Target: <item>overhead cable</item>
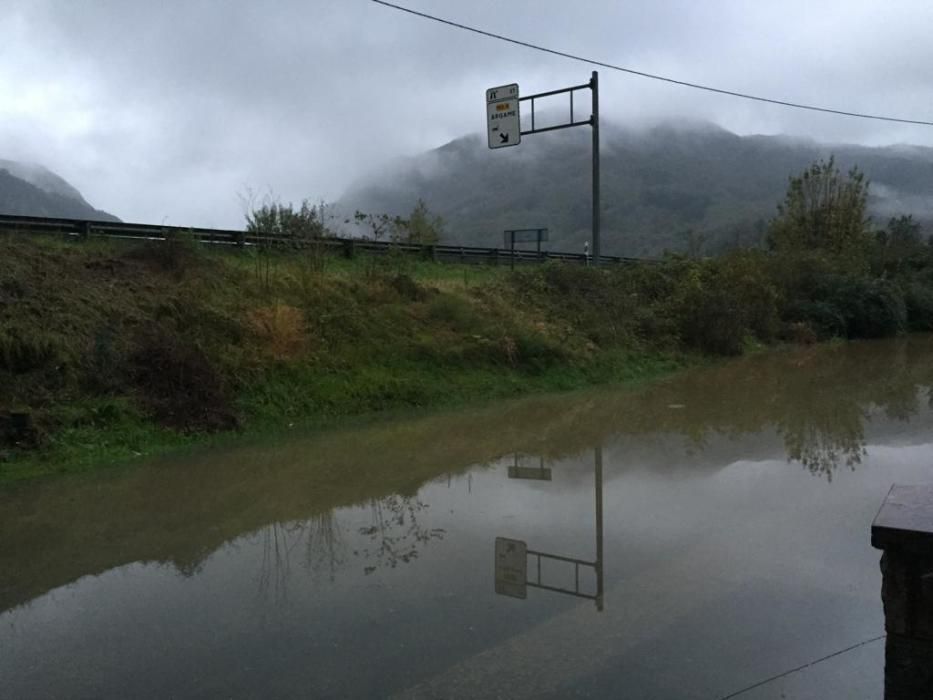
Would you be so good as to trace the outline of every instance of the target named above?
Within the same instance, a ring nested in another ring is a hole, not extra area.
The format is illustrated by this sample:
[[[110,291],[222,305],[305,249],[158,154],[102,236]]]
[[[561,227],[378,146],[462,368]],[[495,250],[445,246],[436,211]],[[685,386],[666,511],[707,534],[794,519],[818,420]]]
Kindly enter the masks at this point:
[[[791,108],[864,119],[925,126],[933,126],[933,121],[921,120],[858,112],[800,103],[730,90],[677,79],[621,66],[546,47],[499,34],[432,15],[383,0],[370,0],[377,4],[449,26],[545,53],[645,78],[718,94]]]

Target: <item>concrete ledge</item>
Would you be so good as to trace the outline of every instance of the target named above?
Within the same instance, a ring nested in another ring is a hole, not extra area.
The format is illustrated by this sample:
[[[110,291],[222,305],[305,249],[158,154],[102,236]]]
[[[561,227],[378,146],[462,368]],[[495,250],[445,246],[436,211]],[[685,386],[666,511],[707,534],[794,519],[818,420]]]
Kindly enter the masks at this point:
[[[894,485],[889,492],[871,527],[871,543],[873,547],[887,551],[894,550],[900,552],[927,555],[933,554],[933,485],[906,486]]]

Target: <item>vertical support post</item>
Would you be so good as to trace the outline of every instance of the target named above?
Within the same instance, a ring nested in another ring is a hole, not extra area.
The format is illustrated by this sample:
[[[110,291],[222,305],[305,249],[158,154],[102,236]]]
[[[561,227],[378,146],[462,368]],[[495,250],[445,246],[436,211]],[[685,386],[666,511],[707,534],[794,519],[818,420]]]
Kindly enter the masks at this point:
[[[597,584],[596,606],[598,611],[603,611],[604,584],[603,577],[603,471],[602,446],[595,447],[594,458],[595,501],[596,525],[596,561],[595,565]]]
[[[540,257],[541,249],[541,241],[543,232],[542,228],[537,231],[537,252]]]
[[[510,269],[514,271],[515,265],[515,232],[514,230],[510,232],[511,239],[510,240]]]
[[[600,191],[599,114],[598,71],[593,71],[590,83],[592,95],[592,114],[591,118],[592,134],[592,195],[593,199],[592,222],[592,244],[593,264],[598,266],[600,262],[601,249],[600,244]]]

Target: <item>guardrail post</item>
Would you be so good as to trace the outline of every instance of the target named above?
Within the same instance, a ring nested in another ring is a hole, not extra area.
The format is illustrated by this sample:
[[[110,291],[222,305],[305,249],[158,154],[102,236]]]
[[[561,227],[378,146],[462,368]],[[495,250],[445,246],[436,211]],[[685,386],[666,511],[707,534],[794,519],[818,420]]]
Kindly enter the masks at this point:
[[[345,258],[350,259],[355,258],[355,245],[353,239],[347,239],[343,241],[343,254]]]
[[[90,235],[91,225],[89,221],[85,221],[80,224],[79,230],[79,238],[83,240],[87,240]]]

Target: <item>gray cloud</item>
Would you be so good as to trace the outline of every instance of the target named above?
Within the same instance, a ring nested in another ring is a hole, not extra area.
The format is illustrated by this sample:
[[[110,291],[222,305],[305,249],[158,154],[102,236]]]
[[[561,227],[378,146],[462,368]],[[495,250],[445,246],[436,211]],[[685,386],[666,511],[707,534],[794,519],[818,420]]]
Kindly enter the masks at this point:
[[[483,89],[517,80],[525,93],[586,81],[591,67],[436,25],[362,0],[255,2],[185,1],[158,3],[124,0],[7,0],[0,11],[0,157],[41,162],[66,177],[94,204],[126,219],[201,225],[239,225],[238,191],[271,189],[285,199],[337,198],[346,186],[391,157],[414,154],[483,127]],[[477,0],[471,3],[405,0],[408,6],[564,50],[644,70],[743,91],[855,110],[933,119],[932,45],[933,5],[926,0],[882,4],[844,0],[772,3],[675,1],[642,3]],[[628,123],[674,117],[712,120],[741,133],[791,133],[826,141],[877,144],[904,142],[933,145],[933,128],[902,126],[812,114],[706,94],[602,70],[603,118]]]

